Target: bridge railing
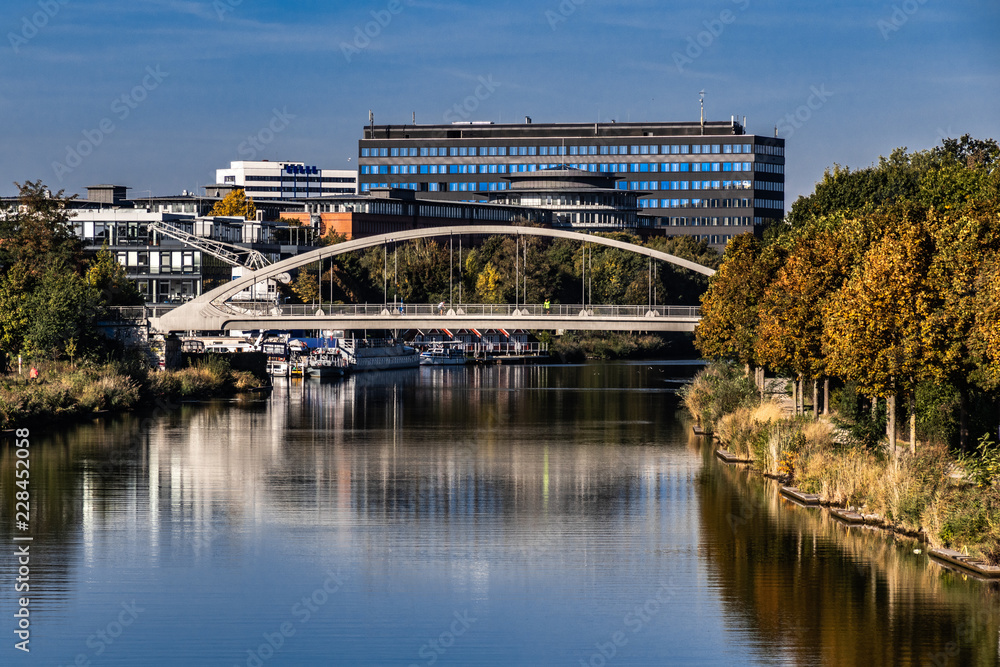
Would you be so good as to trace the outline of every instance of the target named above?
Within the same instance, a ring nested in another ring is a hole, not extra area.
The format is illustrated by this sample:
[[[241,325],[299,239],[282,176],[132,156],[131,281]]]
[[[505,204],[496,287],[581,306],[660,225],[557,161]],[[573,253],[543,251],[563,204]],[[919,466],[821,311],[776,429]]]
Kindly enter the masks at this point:
[[[605,319],[631,319],[651,317],[669,317],[696,318],[700,316],[700,308],[696,306],[642,305],[551,304],[547,309],[542,304],[447,304],[442,307],[436,304],[401,304],[397,303],[381,304],[277,304],[258,302],[227,302],[224,309],[233,314],[253,316],[290,317],[409,317],[440,317],[444,326],[451,317],[593,317]]]

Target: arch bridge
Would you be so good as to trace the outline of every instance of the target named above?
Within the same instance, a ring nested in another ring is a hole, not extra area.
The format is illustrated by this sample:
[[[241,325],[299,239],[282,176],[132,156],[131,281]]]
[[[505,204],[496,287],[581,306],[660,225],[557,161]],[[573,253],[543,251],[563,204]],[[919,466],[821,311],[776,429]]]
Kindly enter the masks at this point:
[[[362,305],[284,305],[240,300],[236,297],[258,284],[277,279],[290,271],[348,253],[390,243],[417,239],[472,235],[511,235],[569,239],[626,250],[709,276],[715,273],[713,269],[651,248],[584,233],[545,228],[493,225],[455,226],[408,230],[363,238],[317,249],[259,269],[208,292],[150,321],[152,329],[160,332],[215,331],[239,329],[433,329],[510,328],[625,331],[693,331],[700,317],[698,307],[656,305],[628,306],[582,304],[576,305],[556,304],[547,310],[540,304],[449,304],[443,308],[433,305],[368,304]]]

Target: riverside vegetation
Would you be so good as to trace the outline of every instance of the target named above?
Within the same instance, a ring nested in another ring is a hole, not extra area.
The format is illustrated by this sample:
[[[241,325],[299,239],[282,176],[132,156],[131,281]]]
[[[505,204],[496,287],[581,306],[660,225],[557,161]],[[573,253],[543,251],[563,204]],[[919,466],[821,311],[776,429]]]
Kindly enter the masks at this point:
[[[267,384],[249,372],[233,370],[226,360],[211,355],[185,369],[152,373],[144,359],[102,363],[86,362],[79,364],[55,361],[38,364],[40,375],[37,380],[28,380],[16,374],[0,377],[0,429],[16,428],[22,425],[91,416],[96,413],[134,410],[158,401],[173,401],[187,399],[202,399],[262,388]]]
[[[705,357],[728,361],[705,370],[683,393],[688,410],[730,450],[752,459],[755,468],[836,503],[876,514],[898,529],[924,532],[931,544],[961,548],[1000,564],[1000,449],[995,441],[1000,404],[1000,156],[998,143],[966,136],[925,152],[908,153],[902,148],[872,167],[855,171],[838,167],[827,173],[812,195],[796,200],[787,219],[756,238],[748,235],[732,240],[702,302],[702,321],[696,333],[696,345]],[[793,411],[787,416],[779,404],[766,399],[764,370],[792,379]],[[805,416],[805,384],[813,384],[813,418]],[[908,421],[907,448],[899,447],[896,423]],[[833,389],[829,401],[819,399],[818,381]],[[815,419],[821,402],[826,418]]]
[[[891,527],[910,533],[923,532],[931,545],[963,549],[994,564],[1000,564],[1000,491],[994,483],[1000,478],[1000,450],[988,435],[984,435],[974,456],[952,454],[945,443],[933,442],[921,446],[914,455],[895,455],[887,448],[858,437],[852,419],[837,412],[831,420],[788,415],[782,405],[771,399],[762,399],[753,380],[741,369],[731,364],[715,363],[699,373],[681,392],[686,409],[732,453],[751,459],[753,469],[810,493],[817,493],[824,503],[854,508],[863,513],[878,515]],[[849,391],[835,391],[834,405],[838,406]]]

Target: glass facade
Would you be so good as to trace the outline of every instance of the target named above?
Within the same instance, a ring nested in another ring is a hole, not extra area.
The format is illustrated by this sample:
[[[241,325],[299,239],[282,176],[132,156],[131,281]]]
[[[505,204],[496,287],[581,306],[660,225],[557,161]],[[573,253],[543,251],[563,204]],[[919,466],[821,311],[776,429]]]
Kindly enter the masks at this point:
[[[583,171],[621,175],[616,187],[637,194],[641,214],[654,217],[653,225],[666,227],[716,225],[723,227],[758,225],[784,216],[784,139],[744,134],[738,123],[707,123],[704,132],[698,123],[601,124],[573,124],[382,126],[366,128],[364,140],[359,141],[359,193],[375,187],[394,187],[428,194],[417,196],[466,201],[486,201],[490,192],[500,192],[509,187],[508,175],[534,172],[565,165]],[[661,215],[662,208],[673,210],[669,216]],[[700,211],[713,209],[707,217]]]

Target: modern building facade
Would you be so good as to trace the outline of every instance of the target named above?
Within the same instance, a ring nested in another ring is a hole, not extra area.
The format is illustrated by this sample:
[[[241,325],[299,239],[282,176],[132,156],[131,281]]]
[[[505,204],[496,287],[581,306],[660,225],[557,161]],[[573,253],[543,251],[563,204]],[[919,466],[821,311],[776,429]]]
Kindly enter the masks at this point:
[[[639,194],[637,225],[671,235],[693,235],[722,246],[725,238],[749,231],[784,216],[784,138],[747,135],[742,125],[734,119],[728,122],[589,123],[529,123],[520,124],[458,123],[447,125],[366,125],[358,154],[358,186],[360,194],[377,187],[411,189],[423,197],[456,201],[487,201],[492,193],[511,189],[510,177],[565,165],[575,169],[616,176],[616,189]]]
[[[321,169],[301,162],[297,162],[260,160],[262,161],[236,161],[231,163],[229,169],[216,169],[216,179],[218,184],[242,188],[248,196],[258,199],[284,200],[344,194],[353,194],[357,192],[357,173],[352,170]]]
[[[155,231],[157,225],[166,225],[198,238],[259,251],[273,261],[297,253],[300,249],[283,248],[279,243],[275,224],[230,217],[205,217],[192,214],[153,212],[136,208],[85,208],[74,211],[71,222],[87,253],[96,252],[105,247],[115,255],[148,303],[177,303],[192,299],[206,290],[232,280],[234,267],[203,248]]]
[[[552,225],[551,211],[539,207],[435,200],[417,197],[418,193],[410,189],[382,188],[371,188],[364,194],[317,198],[305,201],[306,213],[284,213],[285,219],[296,219],[318,231],[320,235],[335,233],[350,239],[405,230],[454,225],[509,225],[527,222],[533,224]]]
[[[579,231],[614,231],[633,230],[639,226],[638,211],[638,200],[644,193],[616,188],[617,173],[597,173],[563,165],[537,171],[507,176],[508,186],[502,190],[485,192],[490,203],[512,206],[528,206],[541,208],[550,212],[551,226]]]

